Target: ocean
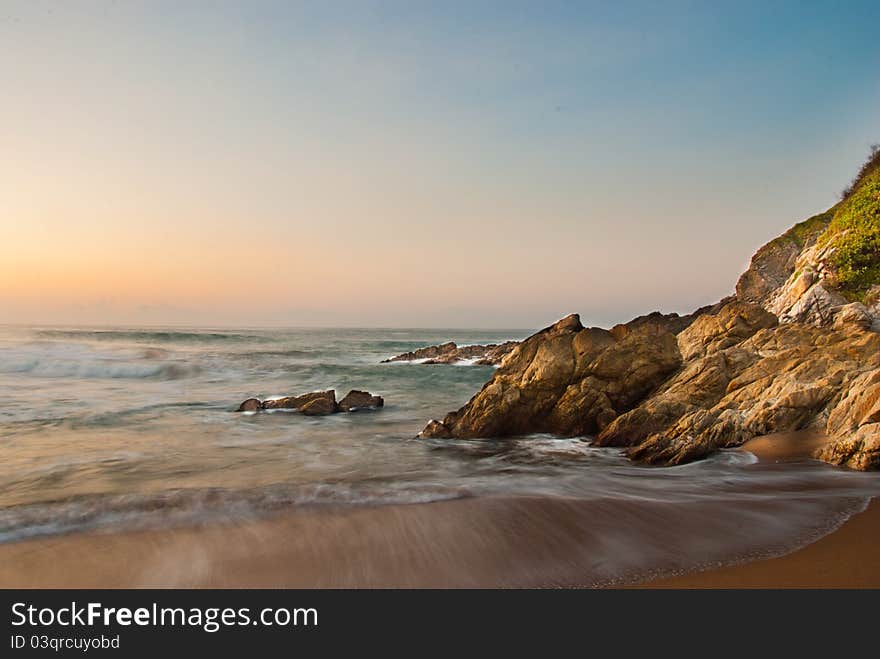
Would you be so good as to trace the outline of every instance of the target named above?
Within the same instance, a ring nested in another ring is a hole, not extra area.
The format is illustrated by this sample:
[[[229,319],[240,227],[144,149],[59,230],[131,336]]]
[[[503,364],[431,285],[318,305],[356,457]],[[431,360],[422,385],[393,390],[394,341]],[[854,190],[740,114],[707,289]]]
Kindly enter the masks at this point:
[[[492,376],[493,366],[380,363],[382,359],[423,346],[453,340],[461,345],[523,339],[531,330],[78,328],[2,327],[0,339],[0,543],[10,543],[36,537],[201,525],[266,518],[298,511],[425,504],[463,498],[522,498],[573,501],[602,514],[581,532],[594,535],[582,546],[595,557],[596,573],[584,576],[584,583],[614,582],[647,572],[690,569],[790,551],[836,528],[880,491],[875,475],[851,472],[806,459],[777,463],[760,462],[746,451],[729,450],[692,464],[669,468],[632,465],[618,449],[590,447],[588,438],[557,438],[541,435],[498,440],[422,440],[415,437],[426,422],[462,405]],[[311,418],[281,410],[247,415],[234,412],[241,401],[334,388],[340,398],[351,389],[366,390],[385,398],[383,409]],[[674,511],[664,519],[656,510]]]

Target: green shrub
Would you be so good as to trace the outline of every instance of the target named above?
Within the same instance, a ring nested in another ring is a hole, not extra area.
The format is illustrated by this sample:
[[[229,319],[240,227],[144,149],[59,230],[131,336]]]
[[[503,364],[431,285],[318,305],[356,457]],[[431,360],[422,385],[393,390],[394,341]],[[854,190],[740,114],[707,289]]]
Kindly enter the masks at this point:
[[[842,204],[838,207],[828,228],[820,239],[821,243],[831,243],[835,250],[830,259],[838,288],[850,298],[861,299],[869,288],[880,282],[880,169],[875,168],[862,178]]]

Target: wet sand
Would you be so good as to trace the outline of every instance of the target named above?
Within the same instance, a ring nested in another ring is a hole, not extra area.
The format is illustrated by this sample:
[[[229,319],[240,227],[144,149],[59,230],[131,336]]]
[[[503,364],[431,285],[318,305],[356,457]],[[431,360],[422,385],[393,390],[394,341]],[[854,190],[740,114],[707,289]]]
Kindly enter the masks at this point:
[[[880,503],[875,499],[864,512],[855,515],[836,531],[797,551],[780,557],[644,583],[644,587],[655,588],[880,588],[880,559],[877,555],[877,548],[880,544]]]
[[[267,587],[274,588],[405,587],[578,587],[607,584],[622,570],[646,587],[880,587],[880,563],[875,556],[880,541],[880,503],[852,517],[835,532],[784,556],[657,580],[648,575],[672,574],[693,566],[693,556],[716,555],[746,527],[753,536],[755,520],[778,520],[779,504],[772,498],[748,502],[715,501],[687,505],[642,501],[483,497],[422,504],[347,508],[305,507],[274,518],[184,528],[80,534],[32,539],[0,545],[0,588],[81,587]],[[746,446],[763,460],[783,461],[808,455],[823,439],[808,432],[761,438]],[[645,566],[645,547],[653,548],[649,566]]]
[[[307,588],[370,587],[513,587],[578,585],[583,575],[596,570],[589,552],[584,551],[595,515],[583,516],[584,503],[565,500],[481,498],[423,504],[339,509],[305,509],[273,519],[203,527],[115,533],[91,533],[32,540],[0,545],[0,587],[13,587],[257,587]]]
[[[674,561],[700,546],[699,531],[721,545],[730,526],[713,530],[712,523],[721,517],[718,503],[703,509],[664,504],[579,501],[560,499],[526,499],[480,498],[414,505],[351,509],[307,509],[272,519],[199,527],[127,532],[82,534],[36,539],[0,545],[0,588],[76,587],[250,587],[254,588],[425,587],[584,587],[603,583],[623,565],[637,570],[642,560],[642,542],[663,549],[659,562]],[[874,556],[880,536],[880,508],[873,506],[870,514],[857,515],[833,535],[787,557],[647,584],[662,586],[880,586],[880,570]],[[638,529],[638,535],[619,537],[621,527]]]
[[[775,558],[648,582],[642,586],[653,588],[880,588],[880,561],[875,552],[880,543],[880,500],[874,499],[865,511],[854,515],[836,531],[797,551]],[[808,457],[828,440],[821,431],[806,430],[797,432],[773,434],[751,440],[741,447],[764,461],[782,462],[786,460]]]
[[[816,429],[800,430],[802,431],[776,433],[754,438],[744,444],[741,448],[757,456],[761,461],[778,462],[797,459],[809,458],[820,448],[830,440],[823,431]]]

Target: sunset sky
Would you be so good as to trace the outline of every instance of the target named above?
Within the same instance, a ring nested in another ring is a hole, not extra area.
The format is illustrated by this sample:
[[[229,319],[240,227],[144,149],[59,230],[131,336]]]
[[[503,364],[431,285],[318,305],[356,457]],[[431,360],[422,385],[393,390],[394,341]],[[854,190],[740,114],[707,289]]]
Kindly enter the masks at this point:
[[[11,2],[0,3],[0,323],[78,324],[307,325],[535,328],[577,310],[585,323],[607,325],[655,309],[686,312],[728,294],[756,248],[794,223],[831,205],[880,135],[880,2],[743,3],[435,2]]]

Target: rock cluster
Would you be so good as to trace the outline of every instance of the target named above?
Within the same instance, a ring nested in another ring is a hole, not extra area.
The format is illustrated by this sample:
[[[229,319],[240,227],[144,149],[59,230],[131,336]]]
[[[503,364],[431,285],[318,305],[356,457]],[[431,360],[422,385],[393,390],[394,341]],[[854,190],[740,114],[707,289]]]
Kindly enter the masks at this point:
[[[737,446],[754,437],[779,432],[813,428],[824,429],[835,441],[849,436],[852,431],[875,422],[869,411],[862,415],[863,401],[851,398],[861,392],[870,398],[873,377],[880,377],[880,335],[853,327],[833,331],[793,323],[765,326],[728,347],[711,349],[684,362],[681,369],[641,404],[617,418],[595,438],[598,445],[628,446],[630,458],[655,464],[677,464],[700,458],[719,448]],[[836,456],[824,455],[822,459],[864,468],[880,466],[880,446],[871,447],[842,445]],[[679,346],[686,345],[693,338],[686,335],[699,329],[696,323],[679,337]],[[880,434],[880,425],[861,432]]]
[[[337,403],[335,390],[327,390],[299,395],[266,400],[262,401],[256,398],[250,398],[241,403],[237,411],[242,412],[254,412],[262,410],[281,409],[294,410],[308,416],[316,416],[327,415],[342,412],[352,412],[360,410],[380,408],[384,406],[384,400],[381,396],[373,395],[366,391],[352,390]]]
[[[632,408],[681,366],[682,360],[675,333],[690,324],[695,318],[654,313],[608,330],[582,327],[578,314],[570,315],[519,344],[508,356],[494,376],[470,402],[459,411],[450,413],[443,421],[433,421],[421,434],[426,437],[494,437],[543,432],[572,436],[599,432],[620,414]]]
[[[468,362],[478,365],[499,365],[505,356],[510,353],[519,342],[515,341],[508,341],[501,344],[478,345],[458,346],[454,341],[422,348],[383,360],[381,363],[412,361],[419,361],[424,364],[453,364],[461,362]]]
[[[824,428],[833,440],[818,456],[827,461],[861,469],[880,468],[880,334],[865,330],[861,316],[835,330],[797,323],[778,324],[776,317],[758,305],[732,298],[686,321],[655,315],[654,322],[639,321],[609,329],[583,328],[577,315],[570,315],[520,344],[488,383],[463,408],[425,426],[421,437],[498,437],[544,432],[565,436],[593,436],[597,445],[628,447],[627,453],[633,460],[668,465],[699,459],[719,448],[736,446],[759,435],[808,428]]]

